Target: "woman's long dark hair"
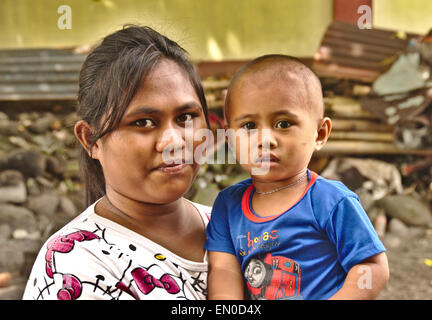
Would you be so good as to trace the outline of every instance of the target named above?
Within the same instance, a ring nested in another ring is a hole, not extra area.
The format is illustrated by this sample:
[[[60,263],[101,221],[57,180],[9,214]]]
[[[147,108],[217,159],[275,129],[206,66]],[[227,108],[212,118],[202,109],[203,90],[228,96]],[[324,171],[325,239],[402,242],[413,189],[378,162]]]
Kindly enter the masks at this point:
[[[188,77],[200,101],[208,126],[208,111],[203,89],[200,79],[193,65],[188,59],[186,51],[175,42],[162,35],[149,27],[132,25],[125,25],[122,29],[107,36],[102,41],[87,57],[80,72],[78,98],[78,116],[92,127],[92,134],[90,142],[92,148],[98,139],[111,132],[117,128],[130,102],[134,96],[141,81],[162,58],[170,59],[178,64]],[[105,195],[105,181],[101,165],[98,160],[91,158],[83,147],[79,145],[80,151],[79,157],[81,174],[85,185],[86,195],[86,207]]]

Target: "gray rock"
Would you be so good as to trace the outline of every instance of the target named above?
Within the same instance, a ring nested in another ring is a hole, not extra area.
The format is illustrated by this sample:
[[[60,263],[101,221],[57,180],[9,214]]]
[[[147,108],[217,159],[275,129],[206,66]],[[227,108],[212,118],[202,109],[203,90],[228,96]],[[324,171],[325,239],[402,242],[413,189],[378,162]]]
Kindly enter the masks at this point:
[[[58,209],[60,201],[59,196],[53,193],[47,193],[37,196],[31,196],[27,202],[27,206],[30,210],[34,212],[36,216],[44,216],[51,217],[55,214]]]
[[[0,227],[0,240],[4,239],[8,239],[12,234],[12,232],[11,227],[7,224],[1,224]]]
[[[0,204],[0,224],[8,224],[12,230],[19,229],[24,229],[30,232],[34,231],[36,227],[36,220],[32,212],[26,208],[10,204]]]
[[[55,219],[51,218],[49,218],[46,216],[40,216],[36,218],[37,222],[37,228],[40,232],[41,234],[41,238],[46,240],[53,232],[53,229],[55,225]]]
[[[0,172],[0,202],[20,203],[24,203],[27,198],[27,192],[26,188],[22,174],[18,171],[14,170],[8,170]]]
[[[400,220],[408,225],[421,226],[428,227],[431,223],[432,217],[430,209],[427,205],[420,201],[412,197],[404,195],[394,195],[385,197],[377,202],[378,205],[383,208],[388,215],[392,217]]]
[[[219,186],[222,188],[225,188],[229,186],[233,185],[246,179],[250,178],[250,174],[245,171],[242,172],[231,176],[227,176],[219,182]]]
[[[30,233],[26,230],[22,229],[17,229],[13,232],[12,237],[14,239],[22,239],[39,240],[41,237],[41,235],[39,231],[35,231]]]
[[[37,119],[30,125],[29,130],[35,133],[41,134],[47,132],[51,127],[55,121],[56,119],[54,115],[50,113],[47,113],[41,117]]]
[[[31,177],[36,177],[43,174],[46,168],[46,158],[38,152],[27,150],[16,150],[11,152],[8,157],[0,162],[0,170],[16,170],[22,173],[26,178]]]
[[[0,270],[11,271],[9,272],[21,271],[22,268],[25,262],[25,255],[30,254],[35,255],[40,249],[43,243],[39,240],[21,239],[11,239],[9,240],[0,240]]]
[[[400,220],[396,218],[391,218],[388,226],[388,230],[391,234],[402,237],[405,237],[409,235],[409,228]]]
[[[15,284],[5,288],[0,288],[0,300],[21,300],[25,289],[26,284],[24,283],[20,283],[22,284]]]
[[[19,135],[20,132],[18,128],[19,124],[18,122],[14,121],[4,120],[0,120],[0,133],[1,135],[10,136],[14,136]]]
[[[220,190],[216,184],[211,183],[205,187],[205,189],[200,188],[196,188],[198,189],[192,201],[199,203],[204,205],[213,206],[214,201],[216,198]]]
[[[60,198],[59,209],[62,213],[71,218],[73,218],[77,216],[78,212],[74,203],[69,198],[65,196],[61,196]]]
[[[30,178],[28,179],[27,180],[27,188],[28,194],[33,196],[40,195],[41,193],[41,191],[38,185],[38,184],[34,178]]]
[[[61,178],[65,170],[65,163],[54,157],[48,157],[47,160],[47,166],[46,168],[47,172],[52,174],[57,177]]]
[[[366,211],[369,218],[371,222],[375,221],[376,218],[380,212],[380,208],[378,208],[375,206],[374,206],[370,208]]]
[[[383,243],[385,247],[391,249],[395,249],[400,247],[402,243],[401,239],[397,236],[392,234],[386,234],[384,238],[383,239]]]
[[[0,121],[7,120],[9,120],[9,118],[7,114],[3,112],[0,112]]]
[[[358,196],[363,207],[365,211],[367,211],[371,209],[375,201],[372,195],[367,191],[363,189],[359,189],[356,193]]]

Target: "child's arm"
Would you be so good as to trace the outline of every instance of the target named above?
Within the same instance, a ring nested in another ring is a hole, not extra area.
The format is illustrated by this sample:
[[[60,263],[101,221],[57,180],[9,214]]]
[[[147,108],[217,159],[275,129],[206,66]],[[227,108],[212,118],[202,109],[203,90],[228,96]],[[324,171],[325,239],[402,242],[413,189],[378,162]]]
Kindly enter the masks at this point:
[[[208,288],[208,300],[240,300],[244,299],[243,282],[243,278],[240,265],[236,257],[230,253],[209,251],[209,265]]]
[[[385,253],[383,252],[369,258],[354,266],[349,270],[343,286],[338,292],[329,299],[332,300],[342,300],[346,299],[355,300],[369,300],[376,299],[381,290],[382,290],[389,279],[389,271],[387,258]]]

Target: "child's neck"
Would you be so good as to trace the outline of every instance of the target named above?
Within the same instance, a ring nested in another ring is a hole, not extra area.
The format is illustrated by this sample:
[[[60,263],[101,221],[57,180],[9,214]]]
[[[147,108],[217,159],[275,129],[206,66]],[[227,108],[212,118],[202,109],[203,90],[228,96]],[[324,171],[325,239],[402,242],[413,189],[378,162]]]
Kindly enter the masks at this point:
[[[277,215],[286,211],[298,202],[309,184],[306,168],[303,172],[287,179],[275,182],[266,182],[254,181],[255,191],[252,197],[251,205],[254,212],[260,216],[265,217]],[[264,192],[264,195],[256,192]],[[307,177],[303,177],[305,173]],[[283,188],[288,185],[290,187]]]

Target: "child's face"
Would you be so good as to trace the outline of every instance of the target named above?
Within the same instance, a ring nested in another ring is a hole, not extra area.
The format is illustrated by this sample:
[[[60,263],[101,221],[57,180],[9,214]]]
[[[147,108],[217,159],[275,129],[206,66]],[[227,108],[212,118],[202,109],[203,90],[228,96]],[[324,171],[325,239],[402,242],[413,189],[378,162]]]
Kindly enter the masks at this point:
[[[179,198],[187,191],[192,184],[199,168],[197,163],[184,163],[186,150],[185,139],[186,121],[192,121],[194,131],[207,127],[200,101],[187,77],[177,64],[169,60],[162,60],[153,70],[141,84],[129,105],[122,119],[118,128],[97,142],[93,154],[101,163],[103,170],[107,188],[128,198],[143,202],[164,204]],[[176,166],[167,167],[164,158],[163,153],[166,148],[181,150],[180,156],[183,163]],[[200,144],[194,141],[194,149]]]
[[[231,91],[227,116],[229,127],[237,132],[236,139],[236,157],[238,162],[241,157],[241,147],[244,143],[241,137],[248,136],[248,159],[247,163],[240,162],[243,168],[249,172],[255,180],[266,182],[274,182],[291,178],[306,168],[314,151],[320,148],[323,138],[326,139],[319,130],[322,121],[320,112],[307,104],[310,98],[318,95],[308,94],[306,87],[295,75],[288,80],[277,80],[269,78],[248,75],[243,79],[239,79]],[[257,155],[250,156],[250,149],[257,149]],[[252,136],[257,134],[257,146],[254,146]],[[266,151],[263,147],[267,141],[270,149]],[[261,167],[264,173],[254,174]],[[267,155],[270,159],[259,158]],[[250,129],[257,129],[255,133]],[[266,130],[268,134],[263,134]]]

